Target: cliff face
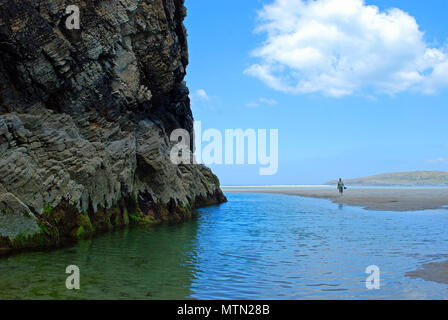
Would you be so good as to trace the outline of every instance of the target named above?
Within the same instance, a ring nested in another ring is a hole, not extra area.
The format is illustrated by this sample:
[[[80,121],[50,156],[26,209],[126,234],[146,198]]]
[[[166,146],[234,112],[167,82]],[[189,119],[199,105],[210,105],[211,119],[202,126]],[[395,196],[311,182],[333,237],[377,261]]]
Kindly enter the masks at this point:
[[[188,218],[193,208],[225,201],[216,176],[203,165],[175,165],[170,162],[169,152],[172,146],[168,138],[173,129],[183,128],[193,133],[193,117],[189,105],[188,90],[183,80],[188,60],[186,33],[183,23],[186,11],[182,0],[93,0],[81,1],[55,0],[1,0],[0,8],[0,250],[52,245],[87,234],[133,223],[155,223],[163,221],[176,221]],[[81,28],[72,30],[66,29],[66,7],[73,4],[79,5]]]

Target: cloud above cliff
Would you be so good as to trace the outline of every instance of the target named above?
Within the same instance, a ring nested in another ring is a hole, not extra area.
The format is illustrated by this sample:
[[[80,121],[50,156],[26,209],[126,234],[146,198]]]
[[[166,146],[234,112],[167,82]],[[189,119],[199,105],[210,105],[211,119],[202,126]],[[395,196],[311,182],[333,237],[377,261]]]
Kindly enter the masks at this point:
[[[190,101],[190,105],[194,112],[198,112],[201,110],[213,110],[217,101],[218,97],[210,94],[204,89],[200,88],[201,89],[192,90],[189,95]]]
[[[202,100],[206,100],[206,101],[210,100],[210,98],[204,89],[199,89],[194,93],[195,97],[196,97]]]
[[[258,78],[270,87],[276,90],[294,94],[320,93],[325,95],[339,97],[368,91],[377,94],[394,94],[405,91],[416,91],[428,94],[436,93],[439,89],[448,87],[448,51],[446,47],[434,48],[424,41],[424,32],[420,30],[415,18],[403,11],[395,8],[382,12],[375,6],[365,4],[363,0],[276,0],[272,3],[265,6],[259,12],[259,24],[255,31],[267,34],[266,40],[251,53],[260,61],[246,69],[244,73]]]
[[[208,102],[212,99],[210,97],[204,89],[198,89],[193,92],[191,92],[189,96],[190,98],[191,105],[195,105],[198,103],[203,103]]]

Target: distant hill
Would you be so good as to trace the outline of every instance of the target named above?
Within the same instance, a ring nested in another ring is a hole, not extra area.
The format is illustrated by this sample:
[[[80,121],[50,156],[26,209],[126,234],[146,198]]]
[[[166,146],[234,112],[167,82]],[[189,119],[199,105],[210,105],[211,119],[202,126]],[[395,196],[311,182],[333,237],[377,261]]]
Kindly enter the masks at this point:
[[[386,186],[401,185],[412,186],[435,185],[448,185],[448,172],[430,171],[415,171],[413,172],[407,172],[389,173],[353,179],[344,180],[344,183],[348,185],[373,186]],[[325,183],[328,185],[332,185],[337,184],[337,180],[332,180]]]

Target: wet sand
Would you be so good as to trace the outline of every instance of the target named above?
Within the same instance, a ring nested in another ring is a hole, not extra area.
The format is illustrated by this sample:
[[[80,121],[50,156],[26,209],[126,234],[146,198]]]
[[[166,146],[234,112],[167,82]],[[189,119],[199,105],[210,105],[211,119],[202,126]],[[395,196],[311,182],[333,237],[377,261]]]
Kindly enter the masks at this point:
[[[448,261],[444,261],[446,262],[430,263],[423,265],[420,269],[410,272],[406,273],[406,276],[413,278],[419,278],[427,281],[431,281],[439,283],[448,284]]]
[[[223,188],[224,193],[269,193],[328,199],[336,203],[362,207],[368,210],[387,211],[415,211],[446,208],[448,210],[448,188],[410,188],[366,189],[348,189],[342,197],[339,197],[338,192],[335,188],[309,188],[305,187],[293,188],[273,188],[269,189],[265,188],[235,188]],[[406,276],[444,284],[448,284],[448,261],[424,264],[417,270],[406,273]]]
[[[225,188],[224,186],[223,191],[230,193],[271,193],[291,195],[327,199],[331,200],[336,203],[362,207],[368,210],[385,211],[418,211],[444,208],[448,209],[448,188],[414,188],[364,189],[349,189],[345,191],[344,195],[340,198],[336,188],[317,188],[305,187],[284,189],[280,188],[262,189],[252,188]]]

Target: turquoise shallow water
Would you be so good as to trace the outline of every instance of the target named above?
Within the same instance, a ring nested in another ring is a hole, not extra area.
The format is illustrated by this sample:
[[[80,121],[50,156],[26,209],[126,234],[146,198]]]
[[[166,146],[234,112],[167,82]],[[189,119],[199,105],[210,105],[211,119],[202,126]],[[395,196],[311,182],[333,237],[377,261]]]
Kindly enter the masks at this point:
[[[74,246],[49,252],[27,253],[0,260],[0,299],[359,299],[448,299],[448,285],[405,277],[405,273],[416,269],[424,263],[448,261],[448,210],[439,210],[420,212],[378,212],[334,204],[329,201],[282,195],[256,194],[228,194],[229,203],[199,210],[199,219],[177,226],[141,227],[116,231],[83,241]],[[75,264],[81,270],[81,289],[76,292],[65,289],[65,267]],[[381,289],[373,291],[365,288],[365,268],[370,265],[377,265],[381,272]]]

